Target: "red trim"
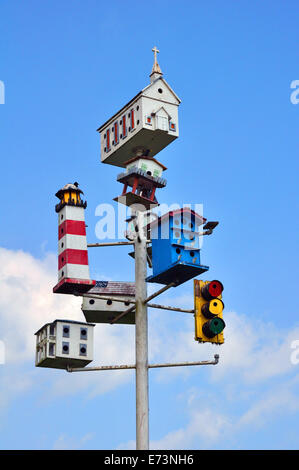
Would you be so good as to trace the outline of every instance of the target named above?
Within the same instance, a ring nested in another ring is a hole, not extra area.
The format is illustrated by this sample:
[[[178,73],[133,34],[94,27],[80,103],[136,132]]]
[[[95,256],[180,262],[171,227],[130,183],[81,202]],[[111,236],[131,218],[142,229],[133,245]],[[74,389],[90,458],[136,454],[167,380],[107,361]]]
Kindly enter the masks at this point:
[[[107,151],[110,150],[110,130],[107,130],[106,133],[106,147]]]
[[[115,122],[114,127],[114,141],[116,145],[118,142],[118,122]]]
[[[132,130],[135,126],[134,113],[134,109],[132,109],[131,112],[131,128]]]
[[[138,177],[134,177],[134,181],[132,189],[132,193],[136,193],[135,192],[137,188],[138,182]]]
[[[198,214],[194,211],[192,209],[186,208],[181,208],[183,209],[179,209],[172,211],[171,211],[154,220],[148,224],[146,225],[152,227],[159,223],[167,217],[171,217],[178,214],[184,215],[185,214],[190,214],[196,218],[194,219],[202,223],[198,224],[201,225],[207,221],[207,219]]]
[[[126,118],[125,114],[122,118],[122,133],[123,137],[126,137]]]
[[[156,187],[153,187],[152,194],[151,192],[150,200],[153,201],[154,199]]]
[[[122,195],[125,195],[127,190],[128,184],[129,183],[125,183],[123,189]]]
[[[88,265],[88,254],[87,250],[67,249],[66,248],[58,257],[58,270],[60,270],[64,265],[68,263],[69,264]]]
[[[67,234],[77,235],[86,236],[86,230],[85,221],[66,220],[60,224],[58,228],[58,238],[59,240],[64,236]]]

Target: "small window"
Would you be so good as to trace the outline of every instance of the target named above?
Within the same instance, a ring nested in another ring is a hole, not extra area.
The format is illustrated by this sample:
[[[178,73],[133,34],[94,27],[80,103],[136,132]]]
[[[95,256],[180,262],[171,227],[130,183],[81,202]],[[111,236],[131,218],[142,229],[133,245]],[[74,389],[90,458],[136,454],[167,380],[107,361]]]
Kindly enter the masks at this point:
[[[146,116],[145,121],[146,124],[148,125],[152,125],[152,117],[150,116]]]
[[[62,345],[62,353],[65,354],[69,354],[69,342],[63,342]]]
[[[49,356],[55,356],[55,343],[49,343]]]
[[[70,334],[70,327],[68,325],[64,325],[63,328],[63,337],[68,338],[69,338]]]
[[[50,336],[54,336],[55,334],[55,324],[51,324],[50,327],[50,333],[49,331]]]
[[[84,328],[84,327],[80,329],[80,339],[87,340],[87,328]]]
[[[159,87],[158,91],[161,95],[163,92],[164,91],[160,88]]]
[[[87,345],[85,344],[80,344],[79,349],[79,355],[82,356],[86,356],[87,354]]]

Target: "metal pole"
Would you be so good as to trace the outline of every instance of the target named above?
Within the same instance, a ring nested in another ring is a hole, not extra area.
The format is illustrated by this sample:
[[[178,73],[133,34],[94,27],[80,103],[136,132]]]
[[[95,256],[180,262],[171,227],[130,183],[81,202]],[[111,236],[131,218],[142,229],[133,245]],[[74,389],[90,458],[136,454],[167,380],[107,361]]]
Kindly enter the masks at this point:
[[[147,306],[153,308],[167,310],[172,311],[176,311],[185,313],[189,313],[194,314],[194,309],[184,309],[177,307],[166,306],[158,304],[147,303]]]
[[[119,242],[105,242],[101,243],[87,244],[87,247],[99,247],[116,246],[131,245],[135,243],[132,241],[124,242],[126,241],[121,241]]]
[[[145,279],[147,272],[147,249],[146,240],[141,234],[141,229],[139,233],[140,235],[135,238],[135,304],[135,337],[136,371],[136,450],[149,450],[149,414],[148,391],[148,330],[147,307],[145,301],[147,297],[147,287]],[[139,211],[137,214],[137,225],[142,228],[141,219],[142,215]]]
[[[147,368],[153,368],[174,367],[204,365],[214,365],[218,364],[219,360],[219,355],[214,354],[214,361],[197,361],[193,362],[171,363],[149,364]],[[67,367],[66,371],[71,372],[94,371],[118,370],[131,369],[136,369],[136,365],[113,365],[111,366],[85,367],[81,368],[75,368]]]
[[[145,299],[144,302],[146,303],[148,302],[157,296],[164,292],[170,288],[175,286],[176,285],[175,282],[173,282],[167,285],[162,288]]]

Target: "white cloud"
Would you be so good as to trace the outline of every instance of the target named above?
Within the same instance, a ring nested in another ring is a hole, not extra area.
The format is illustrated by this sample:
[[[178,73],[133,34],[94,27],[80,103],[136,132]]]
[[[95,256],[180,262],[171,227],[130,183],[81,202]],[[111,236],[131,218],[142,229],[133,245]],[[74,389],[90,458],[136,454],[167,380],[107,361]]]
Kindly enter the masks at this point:
[[[59,435],[53,446],[53,450],[77,450],[84,449],[85,444],[89,441],[93,439],[94,435],[93,433],[89,433],[79,438],[69,436],[64,433],[63,433]]]
[[[271,432],[272,423],[278,423],[281,417],[295,416],[299,409],[299,399],[298,394],[299,374],[281,384],[258,391],[254,389],[250,398],[235,394],[229,401],[225,393],[225,386],[210,391],[206,394],[199,388],[194,387],[179,398],[185,403],[189,419],[186,426],[169,432],[159,440],[151,440],[150,449],[202,449],[225,448],[238,448],[241,436],[253,431],[258,439],[258,432]],[[224,395],[226,404],[222,411]],[[254,447],[259,447],[257,439]],[[124,444],[122,448],[130,448]],[[235,412],[240,408],[244,410]]]
[[[1,290],[0,305],[0,340],[5,344],[5,364],[0,366],[4,380],[11,381],[11,386],[1,390],[0,399],[0,404],[7,404],[23,390],[20,377],[22,377],[27,388],[34,385],[32,373],[42,381],[47,381],[48,385],[45,389],[44,399],[49,399],[59,395],[73,394],[86,389],[89,398],[106,392],[131,379],[131,373],[126,371],[108,372],[87,372],[70,374],[63,371],[56,371],[52,369],[34,369],[35,353],[35,338],[34,333],[43,325],[56,319],[71,319],[85,322],[81,307],[81,298],[69,295],[54,294],[52,290],[57,281],[57,256],[53,254],[46,254],[42,260],[37,259],[28,253],[0,248],[0,286]],[[96,325],[95,330],[95,364],[110,365],[121,363],[134,363],[134,327],[122,325]],[[18,379],[14,381],[11,371]],[[99,374],[103,374],[100,381]]]
[[[0,306],[0,314],[1,326],[0,339],[5,343],[5,353],[6,365],[19,364],[28,361],[34,363],[35,347],[35,338],[34,333],[44,324],[57,318],[65,318],[82,319],[80,308],[80,299],[71,296],[53,295],[52,290],[57,281],[57,276],[55,266],[57,259],[53,254],[49,254],[42,260],[36,259],[31,255],[22,251],[14,251],[0,248],[0,285],[1,289]]]
[[[220,389],[228,405],[226,410],[204,406],[198,397],[197,387],[185,394],[184,407],[189,416],[189,421],[184,428],[176,429],[168,433],[160,440],[152,441],[151,448],[198,448],[199,444],[204,448],[218,442],[223,434],[232,436],[250,426],[267,423],[284,409],[286,413],[298,413],[299,405],[295,390],[298,380],[289,378],[299,370],[291,361],[292,341],[299,338],[299,329],[291,329],[282,333],[277,327],[233,312],[226,312],[225,344],[220,347],[208,344],[199,344],[194,341],[194,315],[156,310],[149,310],[149,342],[150,362],[177,362],[213,359],[215,352],[221,356],[218,366],[202,366],[205,371],[205,389],[212,383],[211,396]],[[44,324],[57,318],[65,318],[85,321],[81,308],[81,299],[72,296],[52,294],[52,290],[57,278],[57,256],[49,253],[40,261],[28,253],[0,248],[0,285],[1,289],[0,308],[0,339],[5,342],[6,363],[0,366],[3,386],[0,393],[0,408],[8,408],[12,400],[32,389],[36,383],[43,384],[44,395],[38,399],[47,401],[63,395],[69,395],[84,392],[83,399],[89,399],[112,390],[133,379],[133,371],[86,372],[76,373],[34,368],[35,342],[34,333]],[[135,360],[135,326],[115,325],[97,325],[95,329],[95,365],[133,364]],[[171,381],[178,378],[183,379],[203,372],[196,367],[164,369],[155,373],[155,380]],[[82,442],[60,434],[54,448],[74,448],[82,446]],[[169,301],[163,303],[190,307],[191,297],[185,294],[177,298],[169,296]],[[232,403],[243,403],[243,411],[234,414],[228,406]],[[280,380],[275,389],[267,390],[267,385],[276,378]],[[133,447],[133,441],[118,448]],[[264,388],[261,396],[256,392],[263,384]]]
[[[223,437],[231,427],[230,420],[225,415],[218,413],[211,409],[193,409],[189,423],[185,428],[181,428],[168,434],[160,440],[152,441],[150,443],[150,449],[190,449],[207,448],[212,447],[216,440]]]

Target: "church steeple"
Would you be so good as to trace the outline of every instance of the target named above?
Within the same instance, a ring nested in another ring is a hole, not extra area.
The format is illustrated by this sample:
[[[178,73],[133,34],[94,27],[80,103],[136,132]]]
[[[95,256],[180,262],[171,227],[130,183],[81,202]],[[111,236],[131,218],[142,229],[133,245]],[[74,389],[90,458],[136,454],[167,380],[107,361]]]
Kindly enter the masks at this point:
[[[161,52],[157,49],[156,45],[152,50],[154,53],[154,62],[150,76],[151,82],[151,83],[161,76],[163,75],[163,74],[159,65],[157,61],[157,53]]]

